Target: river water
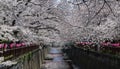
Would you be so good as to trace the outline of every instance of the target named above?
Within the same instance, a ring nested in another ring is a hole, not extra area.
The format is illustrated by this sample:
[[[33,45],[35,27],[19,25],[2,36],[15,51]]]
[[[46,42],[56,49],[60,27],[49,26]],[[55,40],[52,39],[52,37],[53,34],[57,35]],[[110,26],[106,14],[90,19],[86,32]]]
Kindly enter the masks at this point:
[[[45,68],[43,69],[81,69],[79,68],[73,64],[72,64],[70,60],[70,62],[66,61],[70,59],[65,60],[65,56],[63,52],[62,53],[62,49],[58,48],[50,48],[49,53],[48,54],[50,59],[52,56],[52,60],[47,60],[45,61],[50,61],[45,63]],[[50,57],[50,55],[51,55],[51,56]],[[56,56],[55,57],[55,55],[56,55]],[[53,58],[53,56],[54,56],[54,57]]]

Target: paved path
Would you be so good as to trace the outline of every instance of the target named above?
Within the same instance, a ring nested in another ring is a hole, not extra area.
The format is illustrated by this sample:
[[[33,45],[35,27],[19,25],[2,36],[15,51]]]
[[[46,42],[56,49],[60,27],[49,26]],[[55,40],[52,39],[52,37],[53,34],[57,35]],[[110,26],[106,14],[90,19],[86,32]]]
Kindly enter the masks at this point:
[[[64,60],[65,58],[65,57],[61,49],[62,48],[50,48],[50,49],[46,57],[45,63],[43,65],[43,69],[71,69],[70,65],[68,64],[68,60]]]

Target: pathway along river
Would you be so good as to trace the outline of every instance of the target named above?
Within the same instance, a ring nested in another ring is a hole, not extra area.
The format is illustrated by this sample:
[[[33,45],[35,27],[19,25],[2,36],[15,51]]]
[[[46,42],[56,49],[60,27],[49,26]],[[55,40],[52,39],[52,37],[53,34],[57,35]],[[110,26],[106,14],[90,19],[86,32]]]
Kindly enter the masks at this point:
[[[46,54],[46,58],[43,65],[42,69],[81,69],[79,68],[78,68],[74,65],[72,64],[71,60],[69,60],[67,56],[62,52],[62,48],[58,47],[57,48],[51,47],[50,48],[47,55]]]

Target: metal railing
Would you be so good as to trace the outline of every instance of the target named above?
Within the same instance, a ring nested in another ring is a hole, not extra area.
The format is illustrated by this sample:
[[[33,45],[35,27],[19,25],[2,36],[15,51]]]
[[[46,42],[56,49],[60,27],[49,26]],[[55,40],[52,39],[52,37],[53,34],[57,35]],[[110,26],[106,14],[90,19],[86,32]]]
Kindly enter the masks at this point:
[[[4,61],[17,58],[18,57],[21,55],[34,50],[39,48],[39,46],[37,45],[30,45],[32,46],[27,46],[15,47],[10,49],[6,48],[7,49],[3,48],[0,53],[0,57],[4,57]]]

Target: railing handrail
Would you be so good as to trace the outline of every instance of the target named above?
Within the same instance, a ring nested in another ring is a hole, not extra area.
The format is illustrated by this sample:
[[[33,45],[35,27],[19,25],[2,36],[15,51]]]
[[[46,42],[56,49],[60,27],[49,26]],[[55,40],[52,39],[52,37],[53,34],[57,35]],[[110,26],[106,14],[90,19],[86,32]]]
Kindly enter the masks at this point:
[[[4,49],[2,48],[7,49],[8,47],[12,49],[13,47],[17,47],[30,46],[39,46],[37,44],[33,43],[34,44],[30,43],[29,44],[25,42],[20,42],[22,43],[8,43],[10,44],[5,43],[1,43],[0,45],[0,49]]]
[[[105,42],[100,42],[99,45],[104,46],[111,46],[116,47],[120,47],[120,42],[118,43]],[[96,43],[94,42],[76,42],[76,44],[87,45],[91,45]]]

